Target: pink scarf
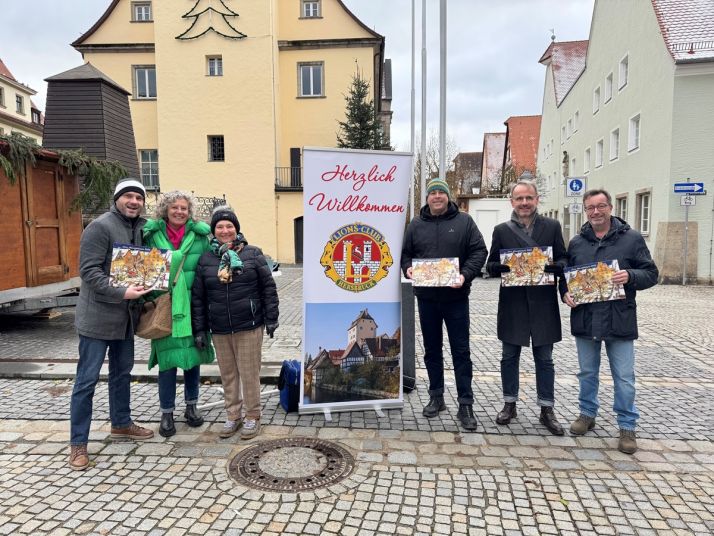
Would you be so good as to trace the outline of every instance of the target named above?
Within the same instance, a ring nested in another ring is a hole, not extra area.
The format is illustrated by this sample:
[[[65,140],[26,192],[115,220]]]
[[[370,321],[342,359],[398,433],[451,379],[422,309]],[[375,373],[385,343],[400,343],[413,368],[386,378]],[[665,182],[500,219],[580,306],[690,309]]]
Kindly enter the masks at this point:
[[[181,243],[184,237],[185,233],[186,226],[184,224],[179,230],[174,230],[171,226],[166,224],[167,237],[175,249],[179,249]]]

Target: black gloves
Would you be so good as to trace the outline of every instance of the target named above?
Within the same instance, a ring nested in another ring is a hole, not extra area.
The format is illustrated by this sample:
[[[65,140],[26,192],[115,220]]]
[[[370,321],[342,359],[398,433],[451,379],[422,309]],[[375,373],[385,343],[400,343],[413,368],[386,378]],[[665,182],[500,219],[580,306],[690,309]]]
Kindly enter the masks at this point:
[[[194,337],[194,342],[197,349],[201,350],[205,350],[207,346],[207,333],[202,331],[197,333]]]
[[[269,337],[272,339],[275,331],[279,326],[278,322],[274,322],[276,323],[266,323],[266,331]]]
[[[553,274],[561,277],[564,275],[564,271],[562,266],[558,264],[546,264],[544,267],[544,272],[547,273]]]
[[[494,266],[493,265],[492,271],[494,274],[498,274],[507,273],[511,271],[510,267],[508,265],[502,264],[498,264]]]

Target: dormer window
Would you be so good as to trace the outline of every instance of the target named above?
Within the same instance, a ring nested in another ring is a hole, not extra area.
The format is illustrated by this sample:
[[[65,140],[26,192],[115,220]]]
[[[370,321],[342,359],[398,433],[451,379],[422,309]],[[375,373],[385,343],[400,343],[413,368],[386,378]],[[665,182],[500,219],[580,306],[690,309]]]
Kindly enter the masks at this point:
[[[132,13],[133,17],[132,21],[137,22],[149,22],[153,20],[152,13],[152,9],[151,2],[132,2]]]
[[[320,0],[302,0],[302,18],[317,18],[321,17],[321,9],[320,11],[321,4]]]
[[[35,124],[40,124],[40,112],[36,110],[32,110],[31,117],[32,115],[32,122]]]

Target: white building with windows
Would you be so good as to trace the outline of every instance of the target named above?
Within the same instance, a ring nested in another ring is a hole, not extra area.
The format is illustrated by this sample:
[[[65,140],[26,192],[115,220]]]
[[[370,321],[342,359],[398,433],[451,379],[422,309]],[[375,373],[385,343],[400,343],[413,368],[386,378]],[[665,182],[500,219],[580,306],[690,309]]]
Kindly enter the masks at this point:
[[[696,205],[689,208],[687,271],[688,280],[711,284],[713,275],[714,205],[714,3],[689,0],[661,0],[617,1],[595,0],[589,41],[552,42],[539,61],[546,67],[537,172],[547,186],[541,211],[560,220],[567,240],[575,235],[585,219],[583,214],[570,210],[570,205],[580,203],[580,199],[566,196],[566,178],[584,177],[587,189],[604,188],[613,195],[613,212],[643,234],[665,281],[681,282],[683,269],[683,244],[685,209],[680,204],[680,196],[673,193],[673,184],[679,182],[702,182],[709,195],[696,197]]]
[[[16,80],[11,71],[0,58],[0,135],[8,136],[14,132],[22,134],[31,138],[38,144],[42,145],[43,121],[41,112],[32,101],[31,97],[36,94],[36,91]]]

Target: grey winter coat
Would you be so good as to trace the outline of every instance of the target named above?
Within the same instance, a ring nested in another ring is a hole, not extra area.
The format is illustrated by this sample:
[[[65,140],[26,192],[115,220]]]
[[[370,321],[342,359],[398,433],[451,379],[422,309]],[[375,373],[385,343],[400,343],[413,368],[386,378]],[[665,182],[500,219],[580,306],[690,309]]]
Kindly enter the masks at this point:
[[[534,347],[559,342],[562,338],[561,322],[557,288],[553,286],[500,287],[497,320],[497,333],[500,341],[520,346],[529,346],[531,340]],[[531,237],[540,247],[552,247],[554,263],[565,267],[567,263],[567,256],[560,224],[555,220],[536,214]],[[499,272],[495,269],[501,264],[499,250],[530,247],[531,243],[512,230],[508,223],[502,223],[494,228],[487,268],[490,276],[499,277]]]
[[[573,336],[599,340],[633,340],[638,338],[638,330],[636,314],[636,291],[650,288],[656,284],[658,277],[658,270],[641,234],[632,228],[622,219],[612,216],[610,231],[601,239],[597,238],[589,222],[583,225],[580,233],[570,241],[568,249],[569,266],[588,264],[603,260],[617,260],[620,268],[628,271],[629,277],[628,283],[624,285],[626,299],[578,305],[571,312],[571,332]],[[561,286],[561,296],[565,292]]]
[[[75,324],[79,335],[106,340],[118,340],[133,336],[133,322],[137,319],[140,305],[137,300],[124,300],[125,288],[110,287],[109,274],[113,246],[115,243],[122,244],[142,245],[142,229],[146,220],[140,217],[134,220],[124,217],[113,204],[110,210],[90,223],[81,235],[79,268],[82,282],[75,317]]]

